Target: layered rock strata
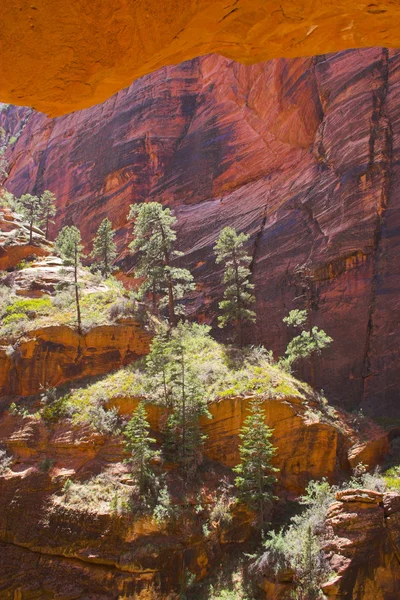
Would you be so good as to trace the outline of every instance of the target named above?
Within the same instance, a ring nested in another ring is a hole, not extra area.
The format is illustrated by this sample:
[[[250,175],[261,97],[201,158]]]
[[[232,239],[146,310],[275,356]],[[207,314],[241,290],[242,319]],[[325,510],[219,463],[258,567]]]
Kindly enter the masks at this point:
[[[151,337],[136,321],[94,327],[86,333],[80,334],[75,328],[64,325],[55,325],[28,332],[12,345],[6,340],[0,341],[0,396],[25,396],[37,394],[42,390],[89,376],[100,375],[130,363],[139,357],[148,353]]]

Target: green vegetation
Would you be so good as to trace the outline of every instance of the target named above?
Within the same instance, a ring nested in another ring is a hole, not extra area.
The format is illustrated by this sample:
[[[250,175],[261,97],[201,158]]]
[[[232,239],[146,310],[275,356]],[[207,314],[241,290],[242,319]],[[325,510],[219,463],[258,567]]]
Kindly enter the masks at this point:
[[[101,223],[97,231],[97,233],[93,241],[93,249],[91,255],[99,269],[103,277],[109,277],[112,273],[114,269],[113,266],[113,262],[117,255],[115,242],[114,241],[114,233],[111,222],[107,217]]]
[[[6,136],[4,128],[0,126],[0,189],[4,189],[4,184],[8,176],[8,162],[6,156],[7,145],[6,144]]]
[[[51,298],[47,297],[42,298],[26,299],[19,299],[8,305],[3,312],[3,324],[7,325],[11,323],[30,319],[33,320],[39,315],[50,315],[52,308]]]
[[[203,345],[208,334],[208,330],[195,325],[191,325],[180,323],[175,330],[168,333],[162,331],[154,340],[146,364],[146,377],[145,388],[147,393],[152,398],[157,397],[167,410],[167,416],[164,430],[166,437],[166,451],[167,457],[178,459],[187,466],[187,473],[196,468],[203,458],[201,450],[204,440],[199,424],[199,420],[202,415],[208,415],[205,390],[200,377],[200,365],[193,360],[193,353]]]
[[[192,324],[182,326],[185,352],[185,368],[199,383],[199,388],[206,403],[223,398],[236,397],[260,396],[263,400],[288,397],[300,398],[306,406],[310,392],[309,387],[271,363],[271,356],[263,348],[255,347],[240,350],[224,346],[213,339],[210,335],[210,328],[204,325]],[[63,393],[63,403],[65,414],[70,415],[74,422],[87,422],[95,426],[99,412],[118,398],[142,398],[146,401],[163,406],[171,413],[175,407],[178,411],[182,409],[180,395],[178,365],[174,364],[176,357],[172,350],[176,344],[166,331],[157,335],[153,340],[150,353],[147,357],[131,365],[110,373],[84,385],[81,384]],[[326,409],[321,399],[321,412]]]
[[[81,260],[83,256],[83,247],[81,243],[81,235],[79,230],[74,226],[66,226],[59,233],[55,243],[55,246],[65,265],[73,267],[73,271],[76,308],[77,316],[78,330],[81,331],[82,327],[79,289],[78,278],[78,270],[81,265]]]
[[[38,466],[40,471],[44,472],[48,472],[52,467],[55,461],[54,460],[54,459],[47,457],[46,457],[41,461],[40,461]]]
[[[237,341],[242,348],[244,342],[243,333],[244,322],[254,322],[256,316],[251,307],[255,302],[255,298],[252,294],[254,287],[250,282],[251,271],[250,270],[251,258],[246,252],[244,246],[250,237],[242,233],[238,234],[234,228],[226,227],[221,232],[218,240],[214,248],[217,264],[223,263],[224,267],[223,283],[225,286],[224,299],[218,304],[222,314],[218,318],[220,327],[224,327],[229,323],[233,323],[236,328]]]
[[[48,239],[49,230],[49,226],[51,223],[54,224],[52,217],[54,217],[56,213],[56,196],[50,190],[45,190],[40,198],[40,218],[39,225],[44,229],[45,233],[45,238]]]
[[[137,205],[132,205],[128,219],[135,219],[133,234],[134,238],[130,246],[131,251],[138,253],[138,261],[135,271],[135,276],[143,280],[138,291],[138,298],[143,299],[150,295],[154,312],[158,306],[161,310],[168,307],[169,321],[171,326],[177,326],[177,314],[182,314],[183,310],[181,303],[189,292],[195,289],[192,275],[188,270],[174,266],[174,259],[181,255],[174,247],[176,240],[176,233],[173,228],[177,220],[168,208],[163,208],[161,204],[154,202]]]
[[[296,361],[303,359],[311,359],[311,369],[312,387],[315,387],[315,370],[312,358],[316,355],[321,354],[321,351],[327,347],[332,343],[333,339],[329,336],[321,329],[316,326],[311,326],[310,319],[310,313],[306,310],[296,310],[291,311],[283,320],[288,326],[301,330],[301,333],[293,338],[289,343],[285,352],[285,358],[280,362],[290,368]]]
[[[27,221],[29,226],[29,243],[32,244],[33,238],[33,228],[35,225],[39,225],[41,215],[41,211],[40,200],[38,196],[27,193],[21,196],[18,201],[20,211]]]
[[[155,476],[153,468],[154,462],[160,457],[160,452],[152,448],[157,441],[153,438],[149,437],[150,428],[148,423],[144,404],[141,402],[135,410],[130,421],[124,430],[125,444],[125,449],[129,454],[127,461],[130,465],[132,475],[139,488],[139,495],[143,496],[151,490]]]
[[[55,204],[56,198],[54,194],[48,190],[45,190],[41,196],[33,195],[28,193],[21,196],[17,201],[17,209],[27,220],[29,227],[29,242],[32,243],[33,239],[33,226],[44,227],[46,240],[48,237],[48,232],[50,223],[53,223],[52,218],[56,213],[56,209]]]
[[[111,472],[104,472],[85,481],[79,482],[72,481],[71,479],[66,479],[63,485],[61,496],[54,496],[54,503],[75,511],[86,513],[101,514],[120,513],[130,511],[132,494],[132,487],[124,483],[116,476]]]
[[[0,476],[6,473],[8,469],[9,469],[12,462],[12,457],[8,456],[6,450],[0,448]]]
[[[232,470],[238,475],[235,480],[239,499],[256,511],[258,524],[262,529],[266,523],[267,509],[271,507],[274,498],[273,489],[277,480],[274,474],[279,470],[272,466],[272,459],[276,452],[270,440],[274,431],[265,424],[265,412],[262,408],[260,400],[252,400],[249,415],[246,419],[239,435],[241,442],[239,449],[241,463]]]

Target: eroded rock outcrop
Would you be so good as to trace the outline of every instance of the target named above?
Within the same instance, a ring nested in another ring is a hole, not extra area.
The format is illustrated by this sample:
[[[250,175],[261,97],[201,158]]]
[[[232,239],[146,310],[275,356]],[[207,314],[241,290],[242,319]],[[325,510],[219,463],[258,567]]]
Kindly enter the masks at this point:
[[[151,337],[136,321],[94,327],[86,333],[80,334],[75,328],[64,325],[55,325],[28,332],[12,345],[4,339],[0,348],[0,396],[25,396],[39,393],[41,389],[59,385],[88,376],[99,375],[134,361],[138,357],[148,353]]]
[[[326,533],[328,541],[324,549],[330,557],[330,565],[337,575],[323,586],[324,591],[328,598],[339,598],[345,600],[355,600],[359,598],[366,600],[391,600],[398,597],[400,592],[400,494],[392,492],[384,494],[367,490],[348,490],[337,493],[337,502],[332,505],[329,511],[326,523]]]
[[[161,3],[154,0],[143,2],[129,2],[117,0],[110,6],[98,0],[85,7],[77,0],[71,0],[67,3],[57,0],[9,2],[2,15],[0,97],[1,101],[33,106],[52,115],[58,115],[101,102],[137,78],[165,65],[178,63],[213,51],[246,63],[253,63],[277,57],[296,57],[351,48],[381,45],[400,46],[397,24],[400,15],[397,4],[388,0],[372,3],[368,0],[352,3],[341,0],[321,0],[311,3],[306,0],[282,3],[277,0],[235,0],[229,3],[224,0],[175,0]]]
[[[221,227],[230,224],[251,234],[252,267],[257,297],[257,325],[247,329],[250,343],[263,343],[281,356],[290,335],[282,321],[299,293],[292,276],[295,266],[307,262],[316,277],[317,310],[313,316],[315,323],[333,336],[334,342],[317,363],[317,386],[324,389],[331,401],[351,409],[360,406],[377,416],[398,414],[399,358],[397,341],[400,331],[398,304],[399,247],[398,240],[398,166],[400,114],[399,53],[383,47],[294,60],[277,60],[247,67],[213,55],[163,69],[141,79],[102,105],[54,121],[30,111],[26,118],[20,108],[11,107],[0,113],[0,124],[20,135],[10,151],[9,189],[19,195],[27,191],[41,193],[46,187],[58,195],[58,227],[65,222],[79,224],[87,243],[104,217],[108,216],[116,227],[121,269],[128,272],[133,262],[127,252],[131,227],[125,222],[130,203],[153,199],[174,207],[178,218],[178,236],[186,265],[192,269],[199,285],[191,309],[208,321],[213,320],[220,292],[220,273],[214,262],[212,247]]]
[[[158,524],[150,518],[132,514],[129,510],[116,513],[97,491],[97,500],[89,506],[84,497],[75,504],[70,504],[64,483],[69,479],[88,484],[92,478],[102,474],[107,477],[102,484],[115,486],[116,494],[121,493],[117,481],[129,484],[128,469],[123,463],[124,454],[122,438],[100,433],[88,425],[73,425],[70,419],[47,421],[4,411],[0,419],[0,445],[12,458],[11,469],[0,474],[0,596],[21,590],[22,598],[30,598],[29,593],[43,594],[45,588],[49,598],[54,599],[62,587],[83,598],[85,593],[98,594],[99,598],[113,598],[116,594],[157,599],[176,598],[172,590],[178,586],[186,568],[200,578],[205,576],[226,545],[245,542],[252,533],[252,515],[240,505],[233,509],[233,521],[220,527],[211,523],[212,536],[204,536],[201,517],[183,513],[178,526],[168,527]],[[316,478],[323,474],[334,479],[346,470],[347,441],[333,425],[308,421],[305,409],[295,399],[265,401],[268,419],[275,428],[274,441],[278,448],[276,464],[280,466],[279,481],[280,494],[289,495],[303,491],[307,478]],[[206,507],[222,478],[230,475],[228,470],[237,455],[238,430],[247,411],[248,399],[229,399],[209,404],[216,423],[203,424],[204,432],[209,436],[204,452],[213,462],[207,462],[198,479],[183,487],[176,465],[168,465],[169,484],[174,503],[186,511],[188,502],[193,507],[200,502]],[[150,406],[149,418],[157,433],[161,413]],[[30,582],[31,572],[37,568],[34,582]],[[323,443],[331,445],[321,452]]]
[[[42,231],[34,226],[31,244],[29,240],[29,231],[26,222],[17,214],[7,208],[0,206],[0,271],[6,271],[14,268],[23,261],[34,259],[34,258],[48,255],[52,252],[53,244],[45,239]]]

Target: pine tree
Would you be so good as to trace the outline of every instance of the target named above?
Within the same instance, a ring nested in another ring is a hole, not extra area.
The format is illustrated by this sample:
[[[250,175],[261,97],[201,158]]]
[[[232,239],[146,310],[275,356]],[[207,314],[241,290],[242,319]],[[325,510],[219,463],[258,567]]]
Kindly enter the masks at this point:
[[[56,213],[56,205],[55,207],[56,197],[50,190],[45,190],[41,196],[39,201],[40,205],[40,227],[44,228],[45,234],[46,239],[48,239],[49,227],[50,223],[54,224],[54,220],[52,220]]]
[[[230,227],[226,227],[221,232],[218,240],[214,248],[217,264],[222,263],[224,264],[223,284],[225,285],[224,298],[218,305],[223,314],[219,316],[219,326],[224,327],[229,323],[233,323],[236,328],[238,344],[243,347],[243,326],[246,321],[255,322],[255,313],[251,308],[255,301],[255,297],[252,294],[254,287],[249,280],[251,275],[250,268],[251,258],[246,252],[244,246],[250,237],[242,233],[237,234],[236,230]]]
[[[112,224],[108,218],[105,218],[101,223],[97,231],[97,233],[93,241],[93,249],[91,255],[98,264],[103,277],[108,277],[113,272],[113,262],[117,255],[116,248],[114,241],[114,232],[112,228]]]
[[[188,472],[192,473],[202,459],[202,448],[205,437],[202,433],[199,422],[201,415],[209,415],[205,399],[204,389],[197,372],[196,363],[192,358],[196,351],[196,345],[204,342],[204,336],[209,336],[209,328],[201,326],[180,323],[175,329],[169,332],[161,332],[153,340],[149,355],[146,360],[147,386],[146,390],[149,395],[163,404],[167,410],[164,432],[165,438],[164,451],[167,457],[181,462],[188,466]]]
[[[0,127],[0,190],[3,190],[5,182],[8,176],[8,163],[6,155],[7,146],[6,141],[6,136],[4,128]]]
[[[83,255],[82,251],[83,247],[81,243],[81,235],[79,229],[74,226],[65,226],[60,232],[55,242],[55,246],[65,265],[73,267],[74,279],[75,296],[77,315],[78,329],[81,333],[81,317],[79,291],[78,276],[78,271]]]
[[[148,376],[148,391],[151,393],[152,401],[159,402],[169,410],[173,409],[173,402],[171,384],[171,365],[172,361],[171,352],[172,350],[168,333],[161,330],[152,340],[150,351],[146,358],[146,372]]]
[[[202,433],[199,421],[202,415],[209,415],[205,398],[205,391],[192,360],[190,360],[190,349],[188,345],[192,330],[192,326],[180,323],[171,337],[170,343],[172,360],[171,365],[171,385],[174,408],[175,440],[177,451],[180,461],[187,465],[193,472],[202,459],[202,449],[206,436]]]
[[[174,327],[177,323],[177,316],[178,302],[184,298],[187,293],[195,288],[192,276],[188,270],[174,267],[173,260],[182,254],[173,249],[176,241],[176,233],[173,228],[177,220],[168,208],[163,208],[161,204],[154,202],[131,206],[128,219],[135,219],[133,234],[135,238],[130,245],[131,250],[139,253],[139,260],[134,272],[136,276],[144,280],[139,290],[139,294],[145,295],[152,293],[153,307],[157,302],[157,296],[161,296],[160,308],[168,306],[170,324]]]
[[[145,407],[142,401],[138,406],[134,412],[132,417],[124,431],[125,440],[125,449],[130,455],[127,461],[131,464],[132,473],[139,487],[140,496],[144,496],[151,489],[154,478],[154,472],[151,464],[161,455],[159,451],[152,449],[152,445],[157,441],[149,436],[150,427],[147,419]]]
[[[33,228],[35,225],[39,225],[40,221],[41,213],[41,209],[40,200],[38,196],[29,194],[24,194],[19,198],[18,203],[19,208],[22,214],[28,222],[29,226],[29,242],[32,243],[33,239]]]
[[[276,451],[270,440],[273,430],[265,424],[265,414],[259,400],[254,400],[251,405],[250,414],[246,419],[239,435],[241,442],[239,449],[241,462],[233,469],[238,475],[234,481],[238,491],[239,498],[251,508],[256,510],[260,526],[262,527],[265,520],[266,510],[271,504],[273,499],[273,487],[276,481],[275,474],[279,470],[272,466],[272,459]]]
[[[290,368],[295,362],[301,359],[309,359],[311,371],[311,386],[315,389],[315,370],[314,357],[320,354],[323,349],[327,347],[332,343],[333,339],[322,330],[315,326],[310,326],[310,321],[309,310],[291,310],[288,316],[282,320],[287,325],[301,330],[301,333],[293,338],[289,343],[285,352],[285,357],[282,362]]]

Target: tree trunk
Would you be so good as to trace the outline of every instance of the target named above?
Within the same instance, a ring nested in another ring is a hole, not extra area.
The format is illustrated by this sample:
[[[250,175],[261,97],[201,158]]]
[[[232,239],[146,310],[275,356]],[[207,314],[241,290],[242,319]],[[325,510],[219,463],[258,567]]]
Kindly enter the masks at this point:
[[[235,251],[233,253],[233,259],[235,271],[235,280],[237,295],[237,303],[238,313],[236,321],[237,331],[237,335],[239,342],[240,348],[244,347],[243,346],[243,337],[242,318],[241,313],[242,307],[240,286],[238,272],[238,266]]]
[[[168,293],[168,305],[169,309],[170,325],[175,328],[177,323],[176,319],[174,303],[173,292],[173,285],[171,275],[169,274],[167,279]],[[166,244],[165,233],[163,228],[161,225],[161,233],[164,247],[163,252],[164,252],[165,266],[168,267],[170,266],[170,258],[168,250]]]
[[[77,312],[78,330],[80,334],[81,332],[81,319],[80,304],[79,300],[78,279],[78,273],[77,275],[78,267],[78,255],[77,248],[75,245],[75,250],[74,271],[74,275],[75,295]]]
[[[185,373],[184,354],[184,350],[182,345],[181,348],[181,356],[182,378],[182,445],[183,457],[186,453],[186,407],[185,384]]]

